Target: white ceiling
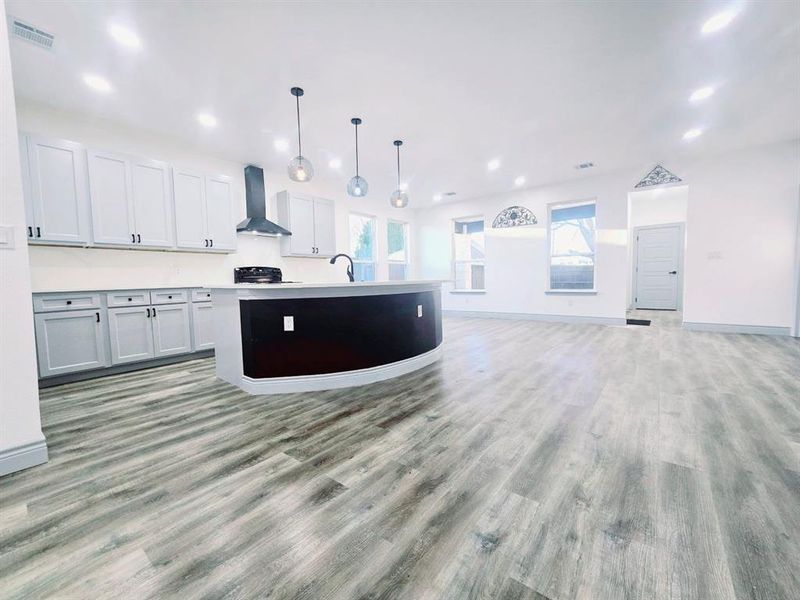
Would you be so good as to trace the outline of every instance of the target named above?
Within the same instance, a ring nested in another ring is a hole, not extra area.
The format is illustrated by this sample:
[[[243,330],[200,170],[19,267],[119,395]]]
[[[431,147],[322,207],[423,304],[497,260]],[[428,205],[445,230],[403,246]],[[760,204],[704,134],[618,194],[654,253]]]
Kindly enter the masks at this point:
[[[365,119],[360,131],[361,171],[376,202],[386,202],[394,184],[395,157],[392,139],[404,139],[402,159],[413,207],[427,205],[436,192],[456,191],[460,199],[511,190],[516,176],[524,175],[529,186],[630,167],[648,167],[678,157],[717,154],[733,148],[800,137],[800,3],[762,1],[736,5],[741,11],[729,28],[710,36],[699,33],[703,22],[731,2],[509,2],[377,3],[139,2],[6,0],[7,12],[57,36],[53,53],[15,39],[11,42],[15,85],[18,97],[73,111],[94,114],[185,140],[217,155],[282,171],[290,157],[273,149],[275,135],[295,141],[293,84],[306,88],[302,104],[304,154],[313,161],[319,178],[335,178],[344,187],[353,170],[353,115]],[[136,30],[144,43],[138,52],[118,46],[106,31],[112,21]],[[115,90],[106,96],[88,89],[81,78],[88,71],[108,77]],[[717,94],[698,105],[687,102],[690,92],[703,85],[715,85]],[[220,124],[211,131],[195,121],[199,111],[213,112]],[[681,140],[683,131],[701,126],[707,133],[690,144]],[[327,168],[331,156],[343,159],[341,173]],[[573,166],[591,160],[598,167],[579,173]],[[488,173],[487,160],[500,157],[502,168]]]

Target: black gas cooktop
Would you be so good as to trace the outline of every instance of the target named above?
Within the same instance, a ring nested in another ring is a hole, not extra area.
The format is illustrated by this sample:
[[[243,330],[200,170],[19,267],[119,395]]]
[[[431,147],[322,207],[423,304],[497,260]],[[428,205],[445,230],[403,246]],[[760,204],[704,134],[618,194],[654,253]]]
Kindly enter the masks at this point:
[[[234,270],[234,283],[257,283],[262,284],[267,283],[271,284],[290,283],[299,283],[292,281],[284,281],[282,278],[282,273],[280,268],[263,266],[248,266],[244,267],[236,267]]]

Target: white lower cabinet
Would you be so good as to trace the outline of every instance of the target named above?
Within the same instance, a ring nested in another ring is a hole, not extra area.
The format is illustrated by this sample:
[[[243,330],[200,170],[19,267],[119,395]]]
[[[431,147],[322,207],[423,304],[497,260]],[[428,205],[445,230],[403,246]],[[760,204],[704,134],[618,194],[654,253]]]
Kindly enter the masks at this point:
[[[35,314],[35,329],[40,377],[45,377],[100,368],[107,366],[105,341],[106,337],[105,327],[100,310],[68,310]]]
[[[152,307],[153,314],[151,319],[154,344],[154,353],[156,357],[187,353],[192,351],[190,322],[189,317],[189,309],[187,304],[170,304]]]
[[[34,294],[33,303],[40,378],[44,378],[185,354],[214,348],[212,309],[209,289],[163,289],[153,290],[125,290]]]
[[[154,344],[151,319],[152,310],[149,306],[145,306],[108,309],[109,330],[111,350],[111,361],[113,365],[145,360],[154,358]]]
[[[192,304],[192,316],[194,340],[194,349],[199,350],[214,349],[214,336],[212,304],[209,302],[198,302]]]

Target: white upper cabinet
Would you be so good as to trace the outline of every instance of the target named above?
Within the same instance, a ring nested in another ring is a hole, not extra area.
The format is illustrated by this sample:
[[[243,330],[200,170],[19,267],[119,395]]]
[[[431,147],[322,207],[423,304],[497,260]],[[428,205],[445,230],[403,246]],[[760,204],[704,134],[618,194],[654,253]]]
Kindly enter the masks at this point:
[[[193,249],[231,251],[236,250],[236,230],[234,220],[234,212],[232,186],[230,178],[223,176],[206,176],[201,173],[183,169],[173,168],[173,181],[175,204],[175,219],[176,239],[178,248]]]
[[[173,168],[173,184],[175,207],[176,241],[178,248],[197,249],[208,247],[206,226],[207,222],[204,179],[202,174],[186,170]]]
[[[208,228],[208,235],[211,248],[222,250],[236,250],[236,227],[234,221],[232,184],[230,178],[223,176],[207,176],[205,180],[206,184],[206,208]]]
[[[332,256],[336,254],[335,233],[335,206],[333,201],[320,198],[314,198],[314,229],[316,253],[322,256]]]
[[[320,198],[294,194],[284,191],[277,194],[278,220],[279,224],[292,232],[292,236],[285,236],[281,238],[281,250],[283,256],[329,257],[335,254],[335,206],[333,201]]]
[[[89,151],[88,158],[94,241],[100,244],[135,245],[136,241],[129,165],[125,156],[105,152]]]
[[[168,166],[162,162],[99,151],[88,151],[89,175],[95,243],[142,247],[174,247],[174,230],[172,222],[172,202]]]
[[[145,160],[131,160],[131,175],[134,218],[137,243],[153,247],[173,247],[175,243],[174,238],[173,215],[169,169],[167,164],[159,161]]]
[[[26,214],[28,222],[28,236],[32,241],[83,244],[89,243],[91,238],[91,224],[86,169],[86,155],[84,147],[73,142],[23,134],[20,144],[26,152],[21,154],[23,176],[27,176],[22,188],[27,193]]]

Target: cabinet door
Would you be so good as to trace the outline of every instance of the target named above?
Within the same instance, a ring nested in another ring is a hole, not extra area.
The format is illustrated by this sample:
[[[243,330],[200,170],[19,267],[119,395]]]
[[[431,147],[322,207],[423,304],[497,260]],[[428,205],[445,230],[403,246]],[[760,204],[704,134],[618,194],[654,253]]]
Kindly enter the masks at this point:
[[[151,323],[152,319],[152,308],[148,307],[126,307],[122,308],[108,309],[109,332],[111,348],[111,361],[114,365],[150,359],[154,357],[153,331]]]
[[[214,332],[212,316],[212,302],[203,302],[191,304],[194,344],[194,350],[196,351],[214,348]]]
[[[35,226],[33,208],[33,202],[30,187],[30,176],[28,152],[28,138],[26,134],[19,133],[19,152],[25,210],[26,223],[26,234],[29,239],[34,237],[35,233]]]
[[[158,161],[142,159],[133,159],[131,163],[131,172],[133,207],[135,228],[134,232],[137,236],[137,246],[162,247],[174,247],[174,238],[173,213],[168,164]]]
[[[313,248],[315,247],[314,234],[314,214],[313,199],[309,197],[290,195],[288,200],[289,206],[289,230],[293,233],[290,237],[290,242],[291,254],[314,256]]]
[[[191,342],[188,304],[155,306],[151,308],[153,315],[152,319],[154,346],[155,350],[154,355],[157,357],[191,352]]]
[[[316,252],[317,256],[332,256],[336,253],[335,232],[335,206],[333,201],[319,198],[314,198],[314,233]]]
[[[179,248],[194,249],[203,249],[208,247],[208,240],[206,207],[204,179],[202,174],[180,169],[173,169],[173,190],[175,209],[176,243]]]
[[[90,231],[89,200],[86,177],[86,158],[85,149],[80,145],[72,142],[29,136],[27,145],[28,153],[29,185],[33,216],[33,240],[59,242],[86,243],[90,242]]]
[[[129,162],[126,157],[104,152],[88,151],[89,175],[94,241],[99,244],[108,244],[136,246],[135,232]]]
[[[206,177],[205,183],[207,214],[207,225],[208,235],[213,249],[236,250],[236,224],[233,217],[234,211],[231,179],[223,176]]]
[[[35,326],[39,371],[40,377],[44,377],[99,368],[107,366],[104,338],[104,325],[101,321],[101,310],[80,310],[35,314]]]

